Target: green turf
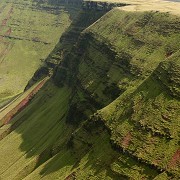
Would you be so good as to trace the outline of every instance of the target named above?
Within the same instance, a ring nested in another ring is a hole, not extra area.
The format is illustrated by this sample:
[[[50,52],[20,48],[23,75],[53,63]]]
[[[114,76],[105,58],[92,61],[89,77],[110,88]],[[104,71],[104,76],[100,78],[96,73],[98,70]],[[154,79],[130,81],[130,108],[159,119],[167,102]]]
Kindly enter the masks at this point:
[[[62,34],[67,29],[71,22],[71,11],[73,12],[75,10],[66,10],[64,5],[55,10],[53,5],[46,4],[41,7],[31,0],[27,1],[7,1],[5,0],[0,2],[0,7],[3,7],[1,11],[0,18],[0,37],[5,36],[0,42],[0,102],[4,99],[11,97],[23,91],[28,82],[31,78],[35,72],[43,63],[49,54],[54,48]],[[7,33],[8,30],[12,30],[10,34]],[[6,21],[5,25],[2,21]]]
[[[31,171],[38,161],[38,154],[43,151],[49,146],[52,146],[53,142],[59,137],[61,131],[61,135],[66,140],[65,136],[68,136],[68,130],[64,129],[64,119],[67,112],[68,99],[70,93],[66,86],[60,90],[55,87],[51,87],[49,86],[42,91],[37,98],[34,99],[34,100],[23,113],[19,115],[14,119],[13,124],[15,123],[17,119],[23,123],[18,128],[5,138],[1,141],[2,145],[1,151],[4,155],[1,158],[1,173],[1,177],[12,178],[17,176],[19,171],[27,165],[32,161],[34,161],[34,166],[30,167]],[[49,97],[49,93],[50,91],[53,97]],[[6,142],[10,146],[5,146]],[[6,169],[8,168],[11,164],[11,169]],[[55,101],[58,97],[59,101]],[[47,107],[46,104],[51,104]],[[48,89],[48,95],[46,92]],[[14,170],[18,168],[18,171]],[[12,171],[14,173],[8,173]],[[20,178],[21,174],[20,172],[19,176]],[[29,152],[27,155],[27,151]],[[23,136],[20,135],[23,134]]]

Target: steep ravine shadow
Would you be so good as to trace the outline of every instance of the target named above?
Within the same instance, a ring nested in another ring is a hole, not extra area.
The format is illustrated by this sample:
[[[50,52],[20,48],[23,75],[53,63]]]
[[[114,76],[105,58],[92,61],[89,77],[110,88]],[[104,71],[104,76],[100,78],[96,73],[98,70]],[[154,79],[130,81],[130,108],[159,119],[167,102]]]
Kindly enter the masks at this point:
[[[40,79],[41,79],[50,74],[56,74],[51,72],[53,68],[53,72],[57,70],[58,66],[61,66],[61,61],[63,61],[65,57],[77,43],[80,33],[85,29],[96,21],[106,13],[107,11],[87,10],[83,10],[81,5],[79,3],[76,7],[75,5],[70,3],[71,4],[66,4],[63,6],[63,10],[69,13],[69,16],[71,21],[71,25],[67,29],[62,35],[59,41],[54,49],[49,55],[45,61],[44,65],[37,70],[34,74],[34,75],[29,81],[25,89],[27,89],[30,87]]]
[[[18,146],[17,144],[16,148],[21,150],[25,155],[26,159],[31,158],[37,164],[31,167],[32,164],[22,165],[24,169],[19,173],[19,177],[25,176],[32,172],[36,168],[48,160],[50,159],[45,166],[40,170],[40,174],[45,177],[50,174],[64,167],[74,165],[74,163],[78,163],[78,159],[74,159],[70,151],[66,151],[66,146],[75,128],[69,124],[65,122],[68,109],[69,109],[69,99],[71,99],[73,89],[72,91],[68,86],[63,86],[58,88],[54,86],[52,82],[49,82],[46,87],[43,88],[27,108],[18,115],[14,120],[22,120],[22,124],[19,125],[14,132],[11,133],[10,136],[16,133],[21,136],[23,142]],[[82,23],[80,16],[78,21],[74,22],[70,28],[68,29],[63,38],[64,38],[60,43],[70,44],[66,47],[72,47],[76,40],[80,31],[76,31],[76,36],[74,36],[74,28],[79,27],[78,23]],[[68,37],[70,35],[74,41],[67,42],[65,37]],[[91,144],[87,144],[87,153],[91,148]],[[49,159],[57,154],[59,153],[55,158]],[[54,53],[58,52],[58,47],[56,47],[56,51]],[[91,160],[87,167],[92,163],[90,162],[94,163]],[[24,167],[28,166],[29,171]],[[16,139],[15,138],[11,140],[11,142]],[[82,154],[81,158],[85,157]],[[58,156],[62,157],[59,160]],[[85,22],[87,25],[87,18]],[[18,163],[18,156],[17,158],[17,165]],[[57,161],[53,160],[57,158]],[[67,160],[70,156],[71,158]],[[88,157],[91,159],[91,156]],[[50,167],[55,166],[52,168]]]
[[[10,158],[12,161],[10,166],[18,164],[18,160],[22,158],[22,154],[17,150],[20,149],[25,154],[25,158],[31,158],[36,164],[35,166],[30,163],[23,165],[23,170],[17,174],[16,178],[24,177],[30,173],[36,168],[44,162],[59,152],[59,147],[60,148],[66,145],[74,128],[74,127],[69,124],[67,125],[65,121],[68,109],[69,109],[69,100],[71,97],[71,89],[66,86],[59,88],[53,85],[50,79],[50,81],[35,97],[29,105],[12,120],[12,125],[14,120],[17,124],[9,131],[15,130],[7,136],[14,136],[16,133],[20,135],[23,141],[20,146],[16,143],[15,147],[17,155],[15,160],[10,154]],[[73,44],[71,40],[70,42],[71,48],[76,41],[81,31],[90,25],[102,16],[106,12],[95,12],[91,10],[87,12],[81,10],[77,8],[76,15],[80,14],[77,21],[74,15],[75,11],[72,12],[70,7],[66,7],[66,10],[73,16],[72,20],[72,24],[67,30],[63,36],[64,40],[60,40],[60,47],[63,47],[63,43],[67,44],[67,40],[65,37],[73,35]],[[53,52],[58,52],[58,45]],[[10,148],[10,144],[8,146],[7,148]],[[11,141],[14,141],[13,137]],[[74,35],[74,30],[76,32]],[[6,170],[4,173],[6,174]]]

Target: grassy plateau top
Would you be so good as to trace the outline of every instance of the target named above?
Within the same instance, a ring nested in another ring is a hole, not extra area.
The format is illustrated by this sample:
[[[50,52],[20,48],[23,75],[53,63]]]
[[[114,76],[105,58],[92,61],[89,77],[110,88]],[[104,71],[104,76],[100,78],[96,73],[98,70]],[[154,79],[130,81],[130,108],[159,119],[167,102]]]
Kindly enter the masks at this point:
[[[129,6],[121,7],[119,8],[128,11],[156,11],[165,12],[169,12],[176,15],[180,15],[180,1],[178,0],[147,0],[149,1],[143,0],[100,0],[100,2],[107,2],[114,3],[112,2],[119,3],[125,3],[130,4]],[[98,1],[99,3],[99,0],[92,0],[94,1]]]

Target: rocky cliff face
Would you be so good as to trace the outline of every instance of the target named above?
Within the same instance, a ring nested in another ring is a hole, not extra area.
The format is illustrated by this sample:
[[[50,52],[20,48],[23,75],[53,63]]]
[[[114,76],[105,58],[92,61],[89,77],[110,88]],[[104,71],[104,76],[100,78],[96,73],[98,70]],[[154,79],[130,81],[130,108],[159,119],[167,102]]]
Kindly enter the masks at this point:
[[[11,132],[0,141],[3,146],[0,153],[5,155],[1,158],[0,178],[5,179],[9,178],[18,179],[57,179],[176,179],[180,177],[179,170],[179,108],[179,48],[180,44],[179,27],[180,22],[178,17],[166,13],[150,12],[135,13],[122,11],[115,9],[102,16],[104,12],[95,10],[87,11],[82,11],[61,39],[59,43],[47,60],[52,69],[52,78],[27,107],[13,119],[9,125],[3,126],[2,133],[10,127]],[[8,150],[13,149],[13,154]]]
[[[74,4],[68,4],[61,1],[53,1],[23,0],[4,0],[0,2],[0,72],[0,106],[2,106],[17,96],[22,93],[27,83],[39,67],[45,63],[45,60],[51,52],[55,47],[58,42],[60,37],[66,30],[70,25],[73,18],[75,18],[81,8],[81,1],[74,1],[73,0]],[[40,73],[36,73],[36,76],[39,78],[41,74],[47,72],[45,68],[44,67]]]

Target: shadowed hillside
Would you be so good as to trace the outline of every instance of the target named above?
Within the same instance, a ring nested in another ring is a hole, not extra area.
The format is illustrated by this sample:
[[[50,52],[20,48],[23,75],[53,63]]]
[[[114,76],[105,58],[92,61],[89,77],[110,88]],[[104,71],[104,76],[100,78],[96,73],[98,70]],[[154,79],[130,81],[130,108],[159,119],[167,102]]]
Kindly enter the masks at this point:
[[[67,9],[67,5],[62,3],[57,6],[56,4],[40,3],[40,1],[24,0],[15,0],[7,1],[9,0],[4,0],[0,2],[0,88],[0,107],[7,101],[16,95],[22,93],[26,85],[29,80],[40,66],[42,65],[49,54],[54,48],[58,41],[61,36],[70,25],[72,18],[75,18],[81,6],[79,5],[68,5]]]

